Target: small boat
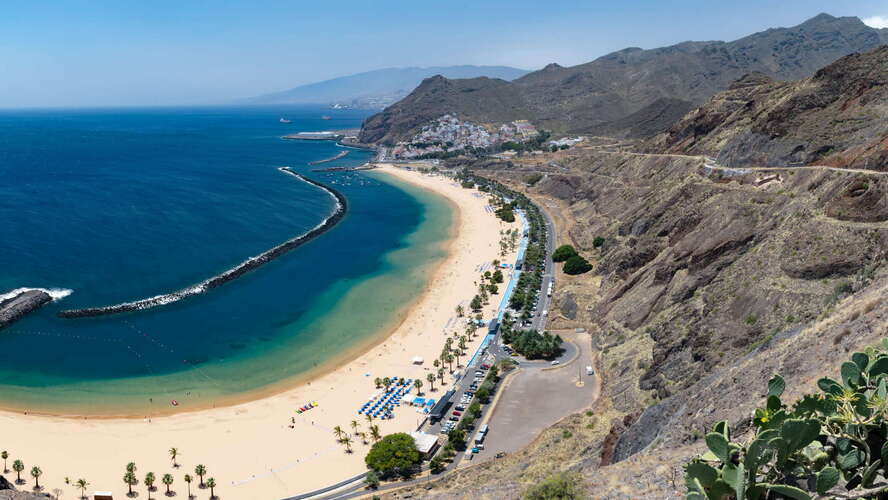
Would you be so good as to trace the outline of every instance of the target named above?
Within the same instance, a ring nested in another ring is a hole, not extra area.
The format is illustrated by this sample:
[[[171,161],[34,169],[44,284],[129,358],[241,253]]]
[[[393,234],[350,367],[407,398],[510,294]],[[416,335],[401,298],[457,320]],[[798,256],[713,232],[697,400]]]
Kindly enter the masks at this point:
[[[324,115],[320,117],[322,118],[320,119],[325,120],[331,120],[332,118],[333,117],[326,115]]]
[[[291,123],[291,120],[286,119],[282,117],[279,120],[280,123],[287,124]]]
[[[171,400],[171,405],[174,406],[178,406],[179,404],[177,400]]]

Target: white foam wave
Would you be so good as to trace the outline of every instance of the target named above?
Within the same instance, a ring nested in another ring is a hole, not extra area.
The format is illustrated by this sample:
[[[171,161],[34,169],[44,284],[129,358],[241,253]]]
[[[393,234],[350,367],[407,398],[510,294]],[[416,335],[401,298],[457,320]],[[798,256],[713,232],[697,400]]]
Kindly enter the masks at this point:
[[[0,301],[10,299],[24,292],[35,290],[39,290],[49,294],[53,301],[58,301],[72,294],[73,290],[69,289],[53,288],[35,288],[21,287],[2,294],[0,294]]]

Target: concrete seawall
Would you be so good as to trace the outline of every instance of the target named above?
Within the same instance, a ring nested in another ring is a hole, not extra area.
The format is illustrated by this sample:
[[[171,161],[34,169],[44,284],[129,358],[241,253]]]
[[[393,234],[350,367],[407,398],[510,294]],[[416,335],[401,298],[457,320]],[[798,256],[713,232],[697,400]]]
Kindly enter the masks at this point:
[[[64,318],[76,318],[101,316],[147,309],[172,303],[194,295],[200,294],[231,281],[277,258],[328,231],[343,219],[347,211],[347,200],[338,190],[303,176],[287,167],[279,167],[280,171],[319,188],[329,194],[336,202],[333,212],[319,224],[307,232],[284,242],[255,257],[250,258],[238,265],[204,281],[174,292],[125,303],[100,307],[59,311],[58,316]]]

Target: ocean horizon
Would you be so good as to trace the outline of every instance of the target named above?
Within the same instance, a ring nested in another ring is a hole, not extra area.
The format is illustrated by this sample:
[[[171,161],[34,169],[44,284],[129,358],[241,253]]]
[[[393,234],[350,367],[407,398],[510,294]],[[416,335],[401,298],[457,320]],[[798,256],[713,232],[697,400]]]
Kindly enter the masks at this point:
[[[174,399],[182,410],[220,404],[279,389],[380,338],[420,294],[435,263],[443,258],[453,216],[446,200],[381,174],[369,172],[312,172],[312,168],[362,165],[372,153],[354,149],[336,161],[312,167],[308,163],[333,157],[344,149],[331,141],[287,141],[280,137],[293,132],[357,128],[367,112],[298,106],[252,107],[0,110],[0,229],[6,236],[0,258],[0,293],[24,287],[52,289],[57,300],[0,331],[0,349],[13,355],[0,368],[0,407],[37,412],[94,415],[130,415],[170,411]],[[333,202],[327,192],[277,170],[284,166],[344,193],[350,208],[344,219],[329,231],[273,261],[213,290],[148,310],[94,318],[57,318],[61,310],[106,306],[172,292],[200,282],[313,228],[332,212]]]

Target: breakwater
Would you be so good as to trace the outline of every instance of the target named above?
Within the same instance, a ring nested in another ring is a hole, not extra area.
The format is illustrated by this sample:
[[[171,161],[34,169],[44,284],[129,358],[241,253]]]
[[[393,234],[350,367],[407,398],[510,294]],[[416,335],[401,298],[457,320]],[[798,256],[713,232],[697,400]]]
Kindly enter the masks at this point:
[[[341,151],[336,155],[332,157],[320,160],[309,162],[308,165],[316,165],[331,162],[337,160],[346,156],[351,152],[347,151]]]
[[[219,274],[197,284],[176,291],[139,300],[101,307],[66,310],[57,313],[61,318],[76,318],[100,316],[142,310],[173,303],[188,297],[200,294],[233,280],[275,259],[326,232],[343,219],[347,211],[347,200],[338,190],[299,174],[288,167],[280,167],[278,170],[309,184],[315,186],[329,194],[335,202],[335,206],[331,214],[309,231],[286,241]]]
[[[18,289],[0,296],[0,329],[16,321],[31,312],[39,308],[45,304],[53,300],[51,295],[42,289]]]

